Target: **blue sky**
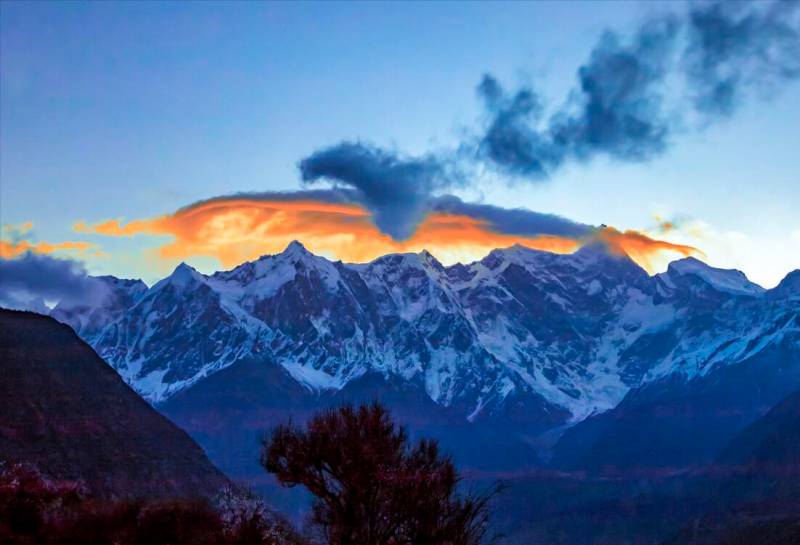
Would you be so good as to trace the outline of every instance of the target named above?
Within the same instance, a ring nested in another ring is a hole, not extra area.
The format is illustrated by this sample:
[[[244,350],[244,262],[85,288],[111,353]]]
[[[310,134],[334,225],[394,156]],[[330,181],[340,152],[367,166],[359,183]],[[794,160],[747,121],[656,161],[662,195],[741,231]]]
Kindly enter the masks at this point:
[[[78,219],[92,223],[114,218],[145,218],[168,213],[197,200],[242,191],[296,190],[300,185],[296,162],[318,149],[345,140],[361,140],[413,155],[454,146],[482,115],[475,89],[483,74],[489,71],[509,86],[534,82],[545,97],[556,103],[575,84],[575,74],[605,27],[625,30],[648,13],[684,9],[679,3],[396,3],[3,3],[0,15],[0,214],[3,224],[34,223],[29,236],[49,242],[78,239],[71,227]],[[465,199],[558,214],[582,223],[613,225],[621,229],[649,229],[657,216],[685,218],[686,229],[663,236],[703,248],[712,264],[739,268],[764,285],[774,285],[791,269],[800,267],[800,177],[796,149],[800,134],[800,86],[794,82],[765,97],[753,96],[732,119],[704,130],[673,134],[671,149],[651,162],[632,164],[602,158],[567,166],[543,183],[510,182],[491,174],[486,182],[455,192]],[[91,271],[154,277],[161,273],[140,255],[153,242],[146,237],[116,239],[81,237],[101,243],[106,257],[85,256]]]

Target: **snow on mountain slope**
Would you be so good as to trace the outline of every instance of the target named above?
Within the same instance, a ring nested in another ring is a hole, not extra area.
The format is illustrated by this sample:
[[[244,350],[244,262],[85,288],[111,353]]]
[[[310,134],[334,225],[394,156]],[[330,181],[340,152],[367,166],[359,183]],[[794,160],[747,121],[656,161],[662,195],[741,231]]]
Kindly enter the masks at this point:
[[[700,279],[714,289],[734,295],[756,296],[766,292],[763,288],[749,281],[741,271],[714,268],[693,257],[689,257],[674,262],[670,264],[667,272],[659,275],[669,287],[674,287],[674,281],[677,277],[691,275]]]
[[[269,333],[267,327],[210,287],[205,277],[183,262],[170,275],[139,296],[121,317],[109,324],[95,337],[88,339],[100,356],[113,365],[126,381],[151,401],[159,401],[245,356],[260,353],[265,349]]]
[[[127,309],[109,316],[100,331],[84,336],[129,383],[151,401],[159,401],[244,357],[267,359],[283,366],[296,380],[311,390],[338,389],[370,372],[419,384],[437,404],[459,408],[471,420],[509,406],[535,406],[569,411],[574,421],[615,406],[630,389],[675,371],[693,377],[743,359],[793,333],[798,321],[796,299],[781,294],[792,291],[792,282],[767,292],[747,280],[741,272],[717,270],[693,259],[674,262],[666,273],[651,277],[626,256],[610,255],[603,246],[589,245],[568,256],[517,247],[495,250],[477,263],[444,267],[430,253],[386,255],[368,264],[350,265],[315,256],[295,241],[284,252],[205,277],[185,264],[148,290],[132,293]]]

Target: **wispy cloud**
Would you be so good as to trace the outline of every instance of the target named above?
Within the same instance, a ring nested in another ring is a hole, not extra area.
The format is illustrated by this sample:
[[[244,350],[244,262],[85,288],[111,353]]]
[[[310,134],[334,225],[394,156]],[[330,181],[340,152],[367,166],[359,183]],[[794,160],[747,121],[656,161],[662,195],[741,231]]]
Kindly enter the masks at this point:
[[[71,241],[53,242],[37,241],[33,240],[33,222],[26,222],[19,225],[6,224],[2,226],[3,238],[0,238],[0,258],[11,259],[29,252],[40,254],[51,254],[59,252],[81,254],[93,249],[93,255],[101,255],[98,245],[87,241]]]
[[[627,42],[615,32],[607,31],[593,50],[588,61],[578,69],[579,84],[560,110],[543,121],[542,100],[532,87],[523,87],[510,95],[493,76],[487,74],[478,87],[478,93],[485,105],[488,121],[478,144],[478,158],[506,173],[536,180],[549,177],[566,162],[588,160],[600,154],[627,161],[641,161],[663,152],[666,147],[671,125],[665,113],[661,94],[678,26],[674,17],[649,21],[639,29],[634,38]]]
[[[695,3],[689,11],[687,24],[688,42],[683,54],[683,65],[696,110],[710,117],[726,117],[735,112],[745,98],[753,91],[770,94],[781,88],[786,82],[800,77],[800,4],[795,0],[772,2],[731,2]]]

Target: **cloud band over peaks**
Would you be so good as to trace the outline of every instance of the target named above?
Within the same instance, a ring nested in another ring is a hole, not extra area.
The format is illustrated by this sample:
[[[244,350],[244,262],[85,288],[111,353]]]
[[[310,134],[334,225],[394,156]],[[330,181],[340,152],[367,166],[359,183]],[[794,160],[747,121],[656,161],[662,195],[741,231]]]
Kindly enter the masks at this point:
[[[445,263],[470,262],[481,258],[493,249],[518,244],[531,248],[568,254],[605,231],[616,246],[626,252],[631,233],[620,233],[575,222],[559,216],[520,209],[507,209],[483,204],[467,203],[453,196],[441,196],[429,200],[428,210],[411,236],[404,240],[398,240],[378,229],[372,221],[372,215],[359,201],[359,196],[350,188],[311,192],[242,194],[205,200],[160,217],[123,222],[112,220],[92,225],[81,223],[75,225],[76,231],[110,236],[167,235],[173,239],[156,249],[159,258],[172,262],[198,257],[215,257],[226,269],[267,254],[280,253],[292,240],[300,240],[313,253],[348,262],[365,262],[389,253],[429,251]],[[642,234],[637,240],[639,256],[646,256],[648,248],[659,252],[667,250],[683,255],[695,253],[695,249],[652,240]]]

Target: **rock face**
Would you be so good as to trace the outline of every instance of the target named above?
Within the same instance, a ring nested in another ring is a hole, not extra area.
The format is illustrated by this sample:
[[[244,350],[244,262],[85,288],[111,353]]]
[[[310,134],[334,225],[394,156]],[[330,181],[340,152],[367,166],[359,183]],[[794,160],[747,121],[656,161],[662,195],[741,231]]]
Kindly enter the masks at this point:
[[[313,255],[295,241],[284,252],[207,276],[182,263],[170,276],[144,291],[138,283],[122,284],[113,310],[56,308],[53,314],[73,326],[138,392],[157,405],[187,416],[180,403],[191,405],[194,390],[222,404],[236,381],[265,382],[271,388],[249,406],[260,411],[275,385],[292,398],[307,397],[312,407],[331,399],[351,400],[351,391],[388,397],[387,391],[415,391],[402,399],[427,399],[432,420],[475,424],[471,430],[513,435],[524,446],[542,452],[565,427],[573,427],[554,452],[578,465],[596,454],[596,468],[650,458],[659,445],[679,437],[681,428],[664,429],[664,437],[651,444],[659,429],[647,415],[673,414],[699,436],[697,449],[680,464],[711,456],[735,433],[800,384],[800,297],[796,271],[774,290],[763,290],[738,271],[715,269],[691,258],[673,262],[665,273],[651,277],[626,256],[609,254],[603,246],[589,245],[568,256],[515,247],[494,251],[477,263],[444,267],[428,253],[387,255],[367,264],[344,264]],[[691,396],[705,399],[704,388],[722,403],[706,409]],[[718,437],[703,437],[702,426],[723,424]],[[755,377],[765,388],[747,389],[747,381]],[[671,465],[677,460],[666,454],[656,463]],[[625,448],[609,448],[620,440]],[[603,458],[613,450],[617,459]]]
[[[84,481],[90,492],[101,497],[118,498],[134,498],[211,497],[230,481],[209,461],[200,447],[184,432],[158,413],[130,388],[73,330],[51,318],[31,313],[0,310],[0,459],[33,464],[44,473],[56,478]]]

